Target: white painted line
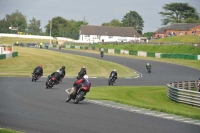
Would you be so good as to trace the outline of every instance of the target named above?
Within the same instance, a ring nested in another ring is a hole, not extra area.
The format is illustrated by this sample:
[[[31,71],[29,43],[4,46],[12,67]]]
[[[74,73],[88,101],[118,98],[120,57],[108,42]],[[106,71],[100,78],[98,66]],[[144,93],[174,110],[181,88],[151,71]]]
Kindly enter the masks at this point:
[[[174,119],[174,117],[165,117],[163,118],[170,119]]]
[[[155,113],[146,113],[144,114],[151,115],[155,115]]]
[[[65,90],[69,95],[69,90],[71,89],[67,89]]]
[[[132,110],[130,111],[137,112],[142,111],[140,110]]]

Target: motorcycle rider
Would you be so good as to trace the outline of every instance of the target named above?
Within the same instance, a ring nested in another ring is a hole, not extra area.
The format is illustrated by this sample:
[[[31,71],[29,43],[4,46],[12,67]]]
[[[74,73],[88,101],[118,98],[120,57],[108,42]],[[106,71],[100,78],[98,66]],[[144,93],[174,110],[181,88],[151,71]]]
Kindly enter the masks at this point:
[[[87,74],[86,71],[86,70],[85,66],[83,66],[78,74],[78,75],[77,79],[81,79],[83,76]]]
[[[74,90],[75,91],[73,92],[75,96],[78,91],[82,86],[87,87],[87,89],[90,89],[91,85],[91,83],[89,79],[89,76],[88,75],[84,75],[81,79],[78,80],[73,84]],[[84,96],[82,100],[86,99],[85,98]]]
[[[100,54],[103,58],[104,53],[103,49],[101,49]]]
[[[58,84],[59,84],[59,82],[61,78],[61,71],[60,70],[56,70],[58,71],[54,72],[50,75],[48,77],[47,82],[50,78],[54,77],[52,78],[55,78],[55,83]]]
[[[41,64],[35,68],[32,74],[36,74],[37,72],[37,74],[40,78],[43,74],[43,71],[42,64]]]
[[[60,68],[61,74],[61,83],[63,78],[64,78],[65,74],[65,66],[63,66]]]
[[[112,77],[114,84],[115,82],[115,81],[117,78],[117,72],[115,68],[112,72],[111,70],[110,77]]]
[[[147,69],[151,69],[151,65],[148,63],[147,62],[146,67]]]

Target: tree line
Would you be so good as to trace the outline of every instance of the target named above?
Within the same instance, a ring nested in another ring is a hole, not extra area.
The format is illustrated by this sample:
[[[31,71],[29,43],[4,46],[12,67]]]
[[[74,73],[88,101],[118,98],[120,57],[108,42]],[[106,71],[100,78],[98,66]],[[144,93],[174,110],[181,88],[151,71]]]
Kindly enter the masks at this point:
[[[51,19],[45,27],[47,31],[43,32],[42,33],[41,22],[41,21],[33,17],[28,23],[26,17],[18,10],[17,9],[14,13],[8,14],[1,20],[0,21],[0,33],[17,33],[19,32],[23,34],[40,35],[45,35],[49,36],[51,30],[51,35],[54,37],[66,37],[76,39],[78,39],[79,35],[79,30],[81,25],[88,25],[88,22],[83,21],[67,20],[63,17],[57,16]],[[162,21],[162,25],[168,25],[174,23],[200,23],[200,18],[198,13],[196,9],[188,4],[189,3],[169,3],[171,4],[166,4],[162,7],[164,11],[159,12],[159,14],[164,18],[160,21]],[[121,21],[117,19],[114,19],[109,22],[106,22],[102,23],[102,26],[109,26],[128,27],[132,27],[137,30],[138,33],[144,36],[148,37],[152,36],[153,32],[142,33],[144,25],[144,22],[141,16],[135,11],[130,11],[124,15]],[[16,27],[19,29],[17,30],[10,30],[9,27]]]

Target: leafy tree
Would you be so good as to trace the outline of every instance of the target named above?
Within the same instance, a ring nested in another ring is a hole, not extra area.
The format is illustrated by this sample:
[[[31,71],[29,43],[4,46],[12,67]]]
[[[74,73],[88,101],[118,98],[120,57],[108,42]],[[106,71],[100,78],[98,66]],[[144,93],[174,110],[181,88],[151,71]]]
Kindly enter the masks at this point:
[[[151,39],[152,35],[153,37],[153,32],[147,32],[143,34],[143,37],[148,37],[146,38]]]
[[[52,27],[51,29],[53,38],[54,37],[66,37],[76,39],[78,39],[79,35],[79,30],[81,25],[87,25],[88,23],[84,21],[80,21],[70,20],[69,21],[64,18],[60,17],[54,17],[51,22]],[[46,32],[49,36],[50,32],[50,20],[49,23],[45,26],[46,28]]]
[[[49,35],[50,33],[50,22],[51,24],[51,34],[53,37],[57,37],[62,36],[63,31],[67,31],[69,26],[69,25],[66,19],[63,18],[59,16],[58,17],[54,17],[51,22],[50,20],[49,23],[44,27],[46,27],[46,31]]]
[[[1,30],[0,31],[3,32],[1,31],[5,32],[10,32],[9,29],[9,27],[18,27],[18,31],[21,31],[24,32],[27,27],[27,21],[25,16],[18,10],[15,11],[15,12],[9,15],[10,14],[6,14],[6,17],[2,20],[0,22],[1,27],[2,31]],[[17,32],[17,31],[13,31],[13,32]]]
[[[199,16],[195,8],[191,6],[187,3],[169,3],[171,4],[166,4],[163,6],[164,12],[159,12],[159,14],[160,14],[165,18],[163,19],[162,20],[162,24],[165,25],[169,24],[170,23],[179,23],[183,21],[181,20],[185,20],[189,18],[190,18],[198,20],[199,18]]]
[[[122,25],[122,24],[119,20],[115,19],[114,19],[109,22],[111,23],[103,23],[102,26],[116,26],[121,27]]]
[[[79,38],[79,34],[80,26],[83,25],[88,25],[88,23],[84,21],[77,21],[71,20],[69,21],[71,28],[70,26],[71,31],[71,35],[69,35],[70,38],[77,39]]]
[[[186,23],[200,23],[200,19],[198,20],[197,20],[193,18],[188,18],[185,20],[181,22]]]
[[[129,13],[125,13],[127,14],[123,17],[122,21],[122,25],[126,27],[134,27],[140,35],[141,33],[142,35],[142,31],[144,26],[144,22],[141,16],[135,11],[130,11]]]
[[[40,29],[41,23],[40,25],[40,20],[36,20],[33,16],[32,20],[30,20],[30,24],[28,24],[28,32],[32,34],[40,34],[42,31],[41,27]]]

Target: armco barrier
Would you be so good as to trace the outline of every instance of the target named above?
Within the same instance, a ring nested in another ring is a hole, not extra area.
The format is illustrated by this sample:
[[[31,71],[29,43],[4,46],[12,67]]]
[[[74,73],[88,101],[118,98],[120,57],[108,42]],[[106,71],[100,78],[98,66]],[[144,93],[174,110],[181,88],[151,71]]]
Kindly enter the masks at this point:
[[[0,57],[0,59],[6,59],[6,54],[1,54]]]
[[[105,48],[104,51],[104,53],[108,53],[108,49]]]
[[[196,60],[200,60],[200,55],[194,55],[184,54],[180,54],[164,53],[157,53],[151,52],[139,51],[129,50],[113,49],[114,51],[114,53],[121,54],[126,54],[128,53],[129,55],[133,55],[147,57],[162,58],[170,58],[185,59]],[[80,49],[78,46],[78,48],[72,45],[65,45],[66,48],[79,49],[91,50],[95,50],[100,51],[102,49],[104,50],[104,53],[108,53],[111,51],[105,48],[101,48],[100,48],[92,46],[90,47],[80,46]],[[54,44],[53,47],[57,47],[58,46]]]
[[[194,55],[182,54],[161,54],[161,58],[174,58],[185,59],[198,60],[198,55]]]
[[[71,46],[70,44],[70,48],[76,49],[75,48],[75,46]]]
[[[65,44],[60,47],[65,48],[66,48],[66,45]]]
[[[138,55],[138,51],[130,50],[129,51],[129,55]]]
[[[120,49],[114,49],[114,51],[116,54],[120,54]]]
[[[108,49],[108,53],[115,53],[115,50],[113,49]]]
[[[167,85],[168,89],[167,90],[167,94],[168,98],[169,98],[174,101],[187,104],[200,107],[200,92],[190,90],[196,88],[197,82],[199,81],[185,81],[183,82],[175,82],[168,84]]]
[[[53,44],[53,48],[56,48],[58,46],[55,44]]]
[[[7,53],[6,56],[6,60],[8,58],[12,58],[12,53]]]
[[[155,53],[151,52],[147,52],[147,57],[154,57],[155,59]]]
[[[18,52],[12,52],[12,57],[14,57],[18,56]]]

